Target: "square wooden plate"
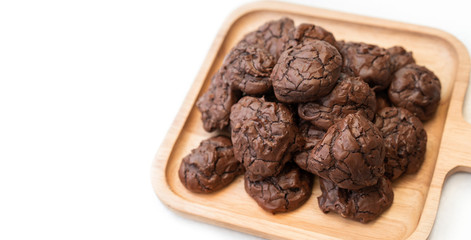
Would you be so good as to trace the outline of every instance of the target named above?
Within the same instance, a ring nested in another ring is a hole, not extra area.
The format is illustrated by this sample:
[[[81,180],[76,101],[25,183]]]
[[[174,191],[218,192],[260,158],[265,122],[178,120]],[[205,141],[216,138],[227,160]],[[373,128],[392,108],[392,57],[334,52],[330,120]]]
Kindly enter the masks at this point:
[[[469,77],[470,63],[468,52],[461,42],[449,34],[438,30],[425,27],[297,5],[277,2],[260,2],[247,5],[235,11],[227,20],[219,32],[197,77],[164,141],[157,154],[151,171],[154,190],[163,203],[175,210],[186,215],[204,221],[267,238],[294,239],[331,239],[336,238],[375,239],[379,238],[396,239],[422,239],[428,236],[433,225],[444,180],[450,174],[456,171],[471,171],[471,125],[464,121],[462,114],[462,108]],[[438,111],[433,119],[425,123],[428,139],[426,157],[424,164],[418,173],[404,176],[393,184],[395,197],[392,207],[376,220],[368,224],[364,224],[343,218],[333,213],[325,214],[318,208],[317,199],[321,192],[316,178],[312,195],[308,202],[298,209],[289,213],[273,215],[262,210],[245,192],[241,176],[226,188],[213,194],[194,194],[185,189],[178,179],[178,169],[182,158],[199,145],[200,141],[214,135],[203,130],[199,112],[195,106],[196,99],[203,94],[208,87],[212,76],[220,66],[224,57],[235,44],[246,34],[269,20],[275,20],[282,17],[291,17],[297,24],[308,23],[322,26],[333,33],[337,40],[361,41],[387,47],[398,45],[412,51],[418,64],[427,66],[438,76],[442,84],[442,97]]]

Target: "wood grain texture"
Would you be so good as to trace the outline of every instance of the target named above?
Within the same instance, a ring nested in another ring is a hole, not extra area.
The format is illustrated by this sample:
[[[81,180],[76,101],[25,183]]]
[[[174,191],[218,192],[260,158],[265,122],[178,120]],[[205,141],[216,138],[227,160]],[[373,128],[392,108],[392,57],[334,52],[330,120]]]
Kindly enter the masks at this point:
[[[442,187],[446,177],[457,171],[471,171],[471,125],[464,120],[462,115],[463,103],[469,78],[470,60],[466,48],[454,37],[442,31],[425,27],[284,3],[274,2],[260,2],[244,6],[233,13],[224,23],[211,48],[176,118],[156,155],[151,171],[151,179],[155,192],[164,204],[180,213],[193,218],[267,238],[284,239],[375,239],[379,238],[396,239],[424,239],[428,237],[435,219]],[[301,23],[310,23],[322,26],[332,32],[338,40],[362,41],[386,47],[400,45],[412,51],[418,64],[427,66],[440,78],[442,85],[442,98],[437,113],[433,119],[425,123],[428,138],[426,159],[419,173],[402,177],[393,184],[395,196],[393,205],[378,219],[368,224],[364,224],[343,218],[333,213],[325,214],[317,207],[317,198],[320,194],[319,184],[316,177],[312,195],[308,202],[295,211],[289,213],[273,215],[262,210],[245,192],[242,177],[237,178],[233,183],[221,191],[209,195],[194,194],[186,190],[179,180],[177,171],[182,158],[199,145],[200,141],[214,135],[203,130],[199,112],[195,106],[196,99],[203,94],[209,85],[210,80],[221,64],[224,57],[235,44],[247,33],[254,30],[268,20],[274,20],[285,16],[292,18],[297,25]]]

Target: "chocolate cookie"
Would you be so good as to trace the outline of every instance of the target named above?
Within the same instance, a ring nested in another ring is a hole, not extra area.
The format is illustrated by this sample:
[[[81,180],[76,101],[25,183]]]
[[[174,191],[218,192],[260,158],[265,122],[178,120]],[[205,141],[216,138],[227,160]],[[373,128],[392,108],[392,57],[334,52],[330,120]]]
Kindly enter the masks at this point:
[[[298,45],[283,52],[273,70],[271,77],[275,94],[278,100],[282,102],[293,103],[314,101],[328,94],[335,85],[340,73],[342,62],[342,57],[336,48],[327,42],[319,40],[313,40],[305,44]]]
[[[298,105],[298,115],[303,119],[311,122],[315,127],[326,131],[336,121],[346,116],[351,113],[359,112],[370,120],[374,120],[376,105],[375,92],[363,81],[357,77],[352,77],[344,75],[340,81],[335,87],[330,94],[326,96],[317,102],[304,103]]]
[[[409,64],[414,63],[415,63],[415,60],[412,55],[412,52],[407,52],[403,47],[397,46],[393,46],[395,47],[388,48],[387,51],[390,55],[390,61],[392,69],[392,72],[395,72],[401,68]]]
[[[240,92],[232,90],[230,83],[224,76],[226,73],[226,68],[221,68],[213,77],[209,88],[206,93],[201,96],[198,100],[196,104],[202,115],[203,128],[207,131],[211,132],[215,130],[221,130],[226,127],[229,123],[229,118],[231,106],[236,103],[240,96]]]
[[[352,189],[358,189],[376,184],[378,179],[384,174],[384,158],[385,154],[383,138],[380,132],[374,125],[360,113],[346,115],[346,117],[338,121],[328,129],[322,140],[311,150],[307,159],[305,162],[296,162],[301,168],[317,175],[323,178],[331,180],[341,188]]]
[[[404,173],[414,173],[418,171],[424,160],[426,148],[427,135],[420,120],[408,111],[402,108],[387,107],[378,112],[378,115],[375,120],[375,125],[382,133],[384,140],[386,154],[385,155],[385,175],[392,180],[396,179]]]
[[[346,43],[344,40],[339,40],[341,41],[336,41],[335,45],[335,47],[336,45],[339,50],[340,53],[341,51],[341,50],[344,46]]]
[[[277,213],[295,210],[307,201],[311,195],[314,177],[309,173],[303,171],[294,164],[288,163],[282,172],[275,176],[259,181],[252,181],[246,174],[245,181],[245,190],[257,203],[263,209],[274,214]]]
[[[293,20],[287,18],[283,18],[275,21],[270,21],[266,23],[260,27],[255,31],[248,34],[244,37],[242,41],[244,41],[251,45],[261,46],[267,50],[275,58],[275,62],[280,57],[281,53],[290,47],[297,43],[293,40],[293,35],[295,28]]]
[[[241,42],[232,49],[228,55],[227,55],[223,64],[227,69],[225,77],[234,89],[239,90],[247,94],[262,94],[271,89],[271,84],[270,75],[275,64],[274,58],[268,51],[261,47],[247,44],[246,42]]]
[[[179,178],[183,185],[190,191],[198,193],[210,193],[218,190],[224,187],[233,181],[235,177],[243,173],[243,167],[234,157],[232,144],[229,138],[224,136],[216,136],[202,141],[198,148],[192,150],[190,154],[185,157],[181,163],[179,170]]]
[[[366,82],[373,88],[376,90],[381,90],[385,89],[389,86],[391,73],[390,55],[385,49],[375,45],[363,43],[349,42],[342,44],[341,53],[343,56],[344,70],[359,77]]]
[[[331,180],[319,179],[322,195],[318,197],[318,203],[321,210],[325,213],[332,211],[337,213],[346,218],[350,218],[363,223],[366,223],[377,218],[386,210],[391,206],[394,198],[394,194],[392,188],[391,183],[386,177],[381,177],[378,181],[376,185],[356,190],[348,190],[337,187]]]
[[[297,129],[293,120],[293,115],[287,107],[280,103],[268,102],[261,98],[246,96],[239,100],[239,102],[233,106],[230,116],[231,128],[232,131],[231,136],[234,147],[234,153],[237,160],[243,163],[250,180],[255,181],[278,174],[286,163],[290,158],[296,144]]]
[[[391,85],[388,91],[389,98],[394,106],[405,108],[418,117],[423,121],[429,120],[433,116],[437,109],[440,101],[441,87],[441,83],[434,73],[425,67],[414,64],[409,64],[397,71],[394,75],[392,79]]]
[[[313,40],[322,40],[327,42],[334,46],[336,46],[336,41],[334,35],[330,32],[319,26],[313,25],[314,24],[301,23],[296,29],[294,33],[294,38],[297,42],[298,44],[301,43],[306,43]]]

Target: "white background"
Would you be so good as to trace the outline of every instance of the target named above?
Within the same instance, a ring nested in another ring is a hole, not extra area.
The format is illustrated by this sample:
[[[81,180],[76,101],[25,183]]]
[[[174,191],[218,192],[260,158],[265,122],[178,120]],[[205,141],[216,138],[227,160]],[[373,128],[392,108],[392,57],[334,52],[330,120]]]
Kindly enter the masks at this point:
[[[244,234],[183,218],[166,208],[155,195],[150,184],[150,167],[154,156],[198,71],[217,32],[226,17],[235,9],[247,1],[122,1],[83,0],[79,1],[0,1],[0,239],[154,239],[190,237],[194,239],[226,239],[255,238]],[[292,1],[307,5],[435,27],[452,33],[471,50],[471,18],[467,1],[347,1]],[[434,239],[469,239],[471,232],[469,226],[471,211],[471,174],[457,174],[447,182],[433,235]]]

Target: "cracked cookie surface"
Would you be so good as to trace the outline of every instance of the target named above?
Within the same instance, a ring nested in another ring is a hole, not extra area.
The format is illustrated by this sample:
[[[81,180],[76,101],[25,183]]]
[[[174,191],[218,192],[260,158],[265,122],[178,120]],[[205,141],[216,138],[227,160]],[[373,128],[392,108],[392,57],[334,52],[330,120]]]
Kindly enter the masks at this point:
[[[179,170],[179,178],[183,185],[190,191],[198,193],[210,193],[219,190],[229,184],[239,175],[243,173],[243,167],[234,157],[233,149],[231,141],[228,137],[222,136],[216,136],[202,141],[198,147],[192,150],[190,154],[185,157],[182,161]]]
[[[230,83],[232,88],[239,90],[247,94],[262,94],[270,90],[272,85],[271,84],[270,76],[275,63],[274,57],[266,50],[260,46],[250,45],[245,42],[241,42],[235,46],[226,57],[223,64],[227,69],[225,77]]]
[[[325,179],[329,179],[342,188],[351,189],[358,189],[376,184],[378,179],[384,174],[384,158],[385,154],[383,138],[380,132],[374,125],[360,113],[346,115],[346,117],[338,121],[328,129],[321,141],[309,153],[309,155],[305,162],[296,162],[301,168],[317,175]]]
[[[321,210],[325,213],[332,211],[337,213],[346,218],[350,218],[363,223],[366,223],[377,218],[386,210],[391,206],[394,198],[394,194],[392,188],[390,180],[385,177],[381,177],[376,185],[356,190],[349,190],[340,188],[333,183],[332,181],[319,178],[322,195],[318,197],[318,204]]]
[[[295,44],[295,42],[293,39],[293,34],[295,29],[294,20],[287,18],[283,18],[281,19],[267,22],[256,30],[244,36],[241,42],[246,42],[251,45],[261,46],[267,50],[275,59],[275,61],[280,57],[281,53],[287,49]]]
[[[392,69],[392,72],[395,72],[401,68],[409,64],[414,63],[415,63],[415,59],[413,57],[412,52],[407,52],[403,47],[399,46],[393,46],[395,47],[388,48],[387,51],[390,55],[390,61]]]
[[[277,99],[282,102],[293,103],[314,101],[328,94],[334,87],[340,74],[342,63],[342,57],[336,48],[330,44],[324,41],[315,39],[306,43],[300,44],[283,52],[274,68],[271,76],[273,88]]]
[[[408,64],[395,73],[392,79],[391,85],[388,91],[389,98],[393,105],[398,107],[402,107],[408,110],[423,121],[431,119],[437,110],[441,96],[441,85],[440,81],[434,73],[425,67],[414,64]]]
[[[225,78],[226,70],[225,68],[221,68],[213,77],[209,88],[198,100],[196,104],[202,115],[201,118],[203,123],[203,127],[207,132],[211,132],[215,130],[223,130],[229,123],[230,110],[233,104],[235,104],[240,97],[240,93],[231,89],[230,82]]]
[[[282,169],[285,164],[291,157],[291,153],[298,144],[296,139],[297,135],[297,129],[293,119],[293,115],[287,107],[281,103],[269,102],[262,98],[258,98],[246,96],[239,100],[239,102],[233,106],[230,116],[231,132],[231,136],[234,147],[234,152],[236,159],[242,163],[247,171],[246,175],[252,180],[258,180],[278,174]]]
[[[306,43],[313,40],[322,40],[327,42],[334,46],[336,46],[336,41],[334,35],[330,32],[319,26],[311,24],[303,23],[296,27],[294,34],[294,38],[298,43]]]
[[[392,70],[390,62],[390,55],[385,49],[375,45],[363,43],[351,42],[339,42],[341,49],[341,53],[343,57],[344,70],[353,74],[354,75],[359,77],[366,82],[373,88],[377,90],[382,90],[387,88],[390,83],[391,70]]]
[[[299,117],[312,123],[316,127],[323,130],[327,130],[331,126],[337,121],[351,113],[359,112],[370,120],[374,120],[376,105],[375,92],[363,81],[360,78],[344,75],[329,95],[316,102],[303,103],[298,105],[298,113]]]
[[[251,181],[246,175],[245,180],[245,190],[257,203],[263,209],[274,214],[277,213],[292,211],[298,208],[308,200],[311,195],[314,175],[301,170],[299,167],[292,163],[288,163],[283,170],[278,175],[259,181]]]
[[[385,175],[392,180],[396,179],[404,173],[414,173],[418,171],[424,160],[426,148],[427,135],[420,120],[407,110],[402,108],[388,107],[378,112],[378,115],[375,120],[375,126],[382,132],[385,146]]]

